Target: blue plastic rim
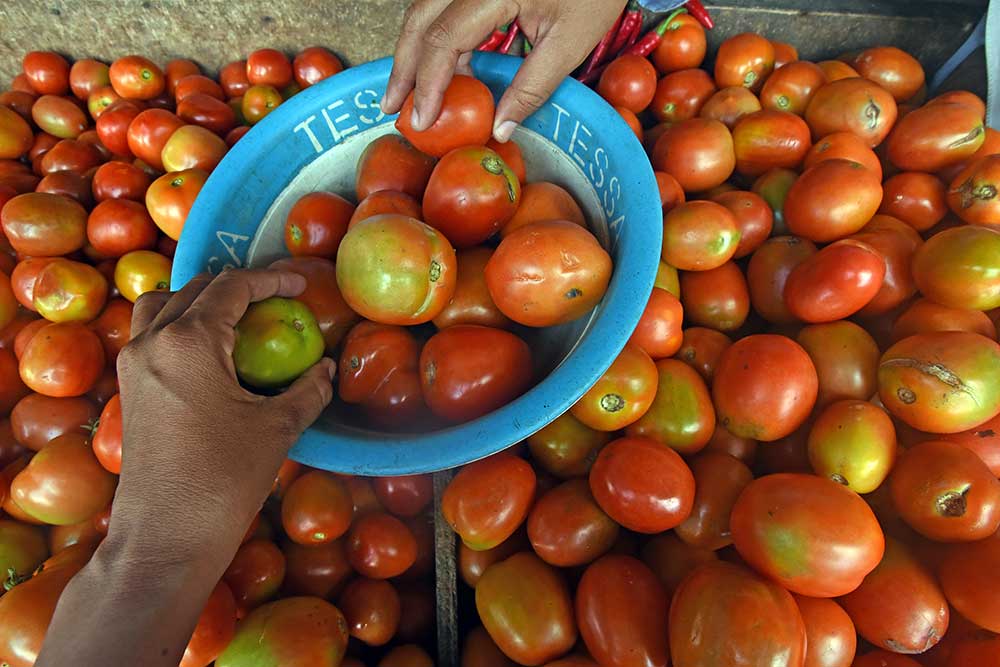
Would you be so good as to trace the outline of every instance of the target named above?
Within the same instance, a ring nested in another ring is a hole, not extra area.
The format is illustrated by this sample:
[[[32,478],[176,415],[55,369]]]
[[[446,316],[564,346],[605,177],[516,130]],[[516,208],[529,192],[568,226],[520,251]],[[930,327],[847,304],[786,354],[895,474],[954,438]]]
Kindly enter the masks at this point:
[[[624,346],[644,310],[657,271],[662,237],[662,214],[655,179],[641,144],[619,115],[595,93],[577,81],[566,80],[543,107],[523,124],[526,129],[539,134],[576,163],[599,197],[609,230],[614,269],[610,285],[593,321],[568,357],[531,390],[507,405],[477,420],[434,432],[419,434],[389,434],[344,427],[323,418],[303,434],[289,456],[312,467],[359,475],[400,475],[438,471],[481,459],[526,439],[568,410],[607,369]],[[391,70],[391,59],[386,58],[347,70],[296,95],[266,117],[232,149],[208,179],[188,217],[173,264],[172,289],[177,290],[199,273],[246,265],[251,240],[273,201],[304,167],[326,151],[364,129],[396,121],[378,109]],[[480,52],[472,61],[474,73],[498,96],[511,82],[522,59]]]

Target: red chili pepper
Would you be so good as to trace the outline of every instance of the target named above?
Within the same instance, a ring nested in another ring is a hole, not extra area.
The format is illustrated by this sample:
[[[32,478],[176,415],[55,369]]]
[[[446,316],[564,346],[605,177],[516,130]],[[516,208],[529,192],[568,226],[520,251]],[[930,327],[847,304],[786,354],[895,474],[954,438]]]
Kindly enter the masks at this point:
[[[642,17],[642,13],[637,0],[630,0],[627,7],[626,12],[622,20],[617,33],[609,48],[609,53],[614,54],[618,54],[622,49],[626,47],[628,41],[634,32],[641,30]]]
[[[635,24],[632,32],[625,44],[617,53],[615,56],[622,55],[636,43],[641,35],[642,24],[641,20]]]
[[[651,54],[658,46],[662,40],[665,33],[674,18],[685,10],[683,8],[675,10],[658,24],[655,29],[648,32],[639,40],[629,48],[625,50],[624,54],[647,56]]]
[[[599,80],[603,73],[610,63],[606,63],[585,74],[578,79],[587,86],[591,85],[595,83]]]
[[[687,0],[686,7],[689,13],[707,29],[711,30],[714,26],[714,22],[707,10],[699,0]]]
[[[510,27],[503,42],[497,50],[500,54],[508,54],[516,38],[520,33],[520,25],[515,21]]]
[[[477,49],[477,51],[494,51],[504,42],[509,30],[509,24],[494,30],[491,34]]]
[[[617,33],[624,16],[620,15],[613,25],[597,45],[593,51],[585,66],[577,76],[578,80],[582,80],[592,72],[600,65],[608,51],[612,41]]]

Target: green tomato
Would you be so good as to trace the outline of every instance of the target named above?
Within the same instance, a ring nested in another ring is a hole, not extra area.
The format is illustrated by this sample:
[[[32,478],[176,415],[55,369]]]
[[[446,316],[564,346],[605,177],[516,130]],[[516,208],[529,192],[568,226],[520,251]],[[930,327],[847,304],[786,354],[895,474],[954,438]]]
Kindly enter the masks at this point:
[[[279,388],[289,384],[321,359],[324,351],[324,339],[314,316],[307,306],[297,300],[277,297],[273,297],[251,305],[236,327],[236,342],[233,354],[237,374],[243,382],[258,388]]]

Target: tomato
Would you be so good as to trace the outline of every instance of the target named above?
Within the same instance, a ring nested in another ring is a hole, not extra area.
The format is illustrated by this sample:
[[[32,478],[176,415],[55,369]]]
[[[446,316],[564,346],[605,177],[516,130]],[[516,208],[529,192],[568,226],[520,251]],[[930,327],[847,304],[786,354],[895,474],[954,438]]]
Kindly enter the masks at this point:
[[[810,356],[816,369],[819,386],[817,405],[822,407],[843,399],[867,400],[877,391],[877,371],[880,352],[876,342],[863,328],[849,321],[837,321],[804,327],[799,333],[796,340]]]
[[[805,626],[807,641],[807,648],[803,667],[850,667],[855,655],[857,640],[854,625],[851,619],[841,606],[832,600],[820,598],[813,598],[795,595],[794,598]]]
[[[640,346],[628,343],[607,371],[581,398],[571,409],[571,414],[585,425],[597,430],[609,432],[620,430],[640,419],[650,407],[656,393],[657,369],[649,355]]]
[[[876,174],[856,163],[840,159],[825,160],[806,170],[790,188],[784,206],[784,213],[791,233],[816,242],[827,242],[839,239],[859,231],[872,217],[879,207],[882,197],[882,189]]]
[[[304,546],[293,543],[286,543],[281,547],[286,559],[286,573],[283,584],[284,593],[290,595],[309,595],[328,599],[338,594],[353,573],[348,562],[344,540],[337,540],[325,544]]]
[[[485,276],[485,267],[492,255],[492,250],[483,246],[459,250],[456,255],[458,272],[455,291],[453,297],[445,307],[432,321],[440,329],[459,324],[473,324],[498,328],[508,328],[512,323],[495,305],[488,291]]]
[[[223,651],[235,635],[237,615],[236,603],[232,592],[224,582],[220,581],[215,587],[209,596],[186,648],[180,663],[180,667],[205,667],[214,661]]]
[[[425,344],[420,356],[421,383],[424,399],[433,413],[447,420],[458,423],[478,418],[506,404],[523,393],[530,385],[533,379],[532,354],[528,345],[519,337],[506,331],[475,325],[457,325],[440,331]]]
[[[333,193],[319,191],[306,194],[297,200],[288,213],[284,229],[285,246],[293,256],[314,256],[331,258],[335,257],[340,244],[348,228],[348,223],[355,211],[355,207],[342,197]]]
[[[532,223],[559,220],[569,221],[586,228],[587,224],[583,212],[571,194],[560,186],[550,182],[540,181],[527,184],[521,189],[519,201],[515,214],[501,227],[501,237],[507,237],[515,230]]]
[[[874,645],[893,652],[910,654],[923,653],[935,645],[944,636],[949,624],[949,610],[947,601],[932,573],[927,570],[903,543],[891,538],[886,540],[885,554],[878,566],[868,575],[857,589],[841,599],[841,603],[853,621],[859,634]]]
[[[166,90],[169,95],[176,97],[176,87],[178,82],[185,77],[193,75],[199,75],[201,71],[198,65],[193,61],[186,59],[175,59],[168,62],[165,67],[164,71]]]
[[[675,593],[669,616],[669,635],[672,663],[675,667],[700,667],[707,664],[730,665],[764,665],[791,667],[802,665],[806,649],[806,631],[795,601],[787,591],[739,566],[722,562],[702,565],[689,575]],[[768,623],[760,624],[760,618],[768,618]]]
[[[476,605],[481,621],[495,643],[506,655],[521,665],[541,665],[568,652],[576,641],[577,631],[571,598],[564,582],[557,571],[532,554],[520,553],[490,567],[483,575],[476,587]]]
[[[60,139],[75,139],[88,127],[88,120],[84,111],[70,98],[61,97],[52,95],[43,95],[32,105],[32,118],[37,126],[43,131]]]
[[[690,271],[703,271],[720,267],[733,256],[740,241],[740,236],[735,217],[723,206],[714,202],[698,200],[679,204],[664,215],[664,229],[662,251],[662,260],[679,269]]]
[[[482,626],[477,626],[468,632],[463,643],[461,653],[462,659],[461,663],[462,667],[516,667],[516,663],[507,658],[496,645]]]
[[[80,176],[77,172],[68,170],[60,170],[46,174],[39,182],[35,190],[39,192],[61,195],[72,198],[87,207],[92,206],[91,183],[90,179]],[[46,158],[51,154],[47,153]]]
[[[928,441],[906,450],[893,470],[890,480],[890,488],[895,506],[904,520],[919,533],[935,541],[964,542],[983,539],[995,532],[1000,524],[1000,483],[982,460],[973,452],[953,442],[941,441]]]
[[[388,324],[416,324],[429,321],[440,313],[454,294],[457,269],[454,251],[443,235],[429,226],[406,216],[382,215],[361,222],[347,232],[339,248],[337,258],[337,280],[343,296],[352,309],[371,320]]]
[[[609,516],[624,527],[635,532],[652,534],[668,530],[682,523],[690,515],[694,494],[694,479],[689,468],[675,451],[646,437],[626,437],[611,442],[601,450],[590,472],[589,478],[591,491],[596,501]]]
[[[99,378],[104,367],[104,353],[99,337],[81,323],[70,322],[51,324],[40,329],[28,342],[20,359],[19,372],[24,384],[36,392],[53,397],[67,397],[83,395],[92,388]]]
[[[785,288],[785,303],[792,315],[807,322],[830,322],[845,318],[857,312],[872,300],[881,288],[886,270],[886,263],[880,254],[868,244],[849,239],[837,241],[799,263],[789,274]]]
[[[416,560],[417,544],[413,534],[407,526],[391,515],[379,512],[374,512],[357,519],[350,528],[347,545],[348,559],[353,569],[363,576],[375,579],[386,579],[400,575],[412,566]]]
[[[401,608],[400,599],[394,587],[389,582],[361,577],[353,580],[338,598],[338,605],[345,617],[351,635],[370,646],[380,646],[389,642],[395,635],[400,622]]]
[[[918,233],[907,224],[893,217],[884,215],[876,215],[859,233],[852,236],[853,240],[866,243],[883,258],[885,266],[885,274],[881,287],[873,298],[859,311],[859,315],[867,317],[883,314],[894,310],[910,299],[916,293],[917,288],[911,269],[913,255],[923,242]]]
[[[208,177],[207,172],[196,168],[165,174],[158,178],[149,186],[145,198],[146,206],[150,216],[162,232],[175,241],[179,239],[188,214],[197,196]]]
[[[976,427],[959,433],[942,435],[940,439],[956,443],[977,454],[996,476],[1000,477],[997,473],[1000,469],[1000,447],[998,447],[998,436],[1000,436],[1000,414],[998,416]]]
[[[344,485],[339,479],[328,473],[320,471],[311,471],[294,480],[285,493],[281,504],[282,525],[289,538],[299,544],[312,546],[330,543],[345,534],[350,526],[353,513],[353,504],[349,493]]]
[[[127,139],[128,147],[132,154],[158,171],[165,170],[161,157],[164,147],[172,135],[185,124],[181,119],[169,111],[154,108],[142,111],[131,120],[127,130]],[[119,152],[112,147],[113,152]]]
[[[932,237],[916,252],[913,262],[913,274],[920,291],[928,298],[945,306],[983,310],[989,310],[1000,306],[1000,264],[998,260],[1000,249],[1000,231],[974,226],[961,226],[940,232]]]
[[[774,73],[767,78],[760,92],[760,103],[765,109],[789,112],[800,116],[804,114],[809,102],[817,89],[826,83],[827,79],[821,68],[813,63],[804,61],[796,61],[775,69]]]
[[[991,155],[973,162],[957,175],[951,183],[947,193],[949,207],[966,223],[987,225],[992,229],[997,229],[997,213],[1000,208],[1000,200],[997,196],[997,184],[1000,173],[1000,156]]]
[[[173,133],[164,145],[161,154],[161,160],[167,172],[175,172],[195,168],[210,172],[215,168],[225,155],[228,150],[228,145],[219,136],[208,129],[195,125],[184,125]]]
[[[751,187],[752,191],[762,197],[771,209],[773,217],[773,235],[788,235],[788,228],[784,214],[784,206],[788,192],[799,176],[797,172],[783,168],[773,168],[756,179]]]
[[[925,77],[923,68],[916,58],[898,48],[889,46],[880,46],[863,50],[851,63],[860,75],[879,84],[892,94],[897,102],[908,100],[916,94],[924,84]]]
[[[4,327],[0,331],[0,349],[12,350],[16,357],[18,351],[16,343],[18,336],[32,324],[36,330],[45,324],[44,320],[38,320],[35,313],[25,310],[16,310],[17,306],[15,297],[2,296],[3,287],[0,285],[0,302],[6,304],[8,297],[14,302],[10,305],[5,305],[1,308],[8,308],[14,312],[13,319]],[[34,335],[32,333],[25,336]]]
[[[74,545],[80,544],[91,552],[103,538],[96,530],[91,519],[80,523],[67,526],[54,526],[50,528],[48,541],[49,549],[53,556],[62,552]]]
[[[575,606],[580,633],[589,653],[604,665],[624,666],[641,665],[667,665],[669,649],[667,637],[663,630],[666,626],[669,602],[662,586],[652,571],[640,561],[629,556],[611,555],[602,558],[591,565],[584,573],[577,590]]]
[[[485,145],[492,133],[494,110],[493,97],[486,85],[471,76],[455,75],[444,92],[440,114],[435,122],[425,129],[419,131],[413,128],[414,108],[413,91],[408,95],[400,111],[395,127],[417,149],[432,156],[441,157],[455,148]]]
[[[254,51],[246,59],[246,73],[247,79],[251,85],[268,85],[279,89],[288,86],[293,78],[292,64],[284,54],[274,49],[267,48]]]
[[[115,267],[114,278],[115,285],[123,297],[134,303],[144,292],[167,289],[169,285],[171,266],[171,261],[159,253],[143,250],[139,250],[128,253],[120,258]]]
[[[682,345],[676,356],[676,358],[688,365],[698,372],[705,382],[710,384],[719,360],[723,352],[732,344],[732,340],[725,334],[717,330],[701,327],[690,327],[684,330]]]
[[[742,86],[750,89],[754,92],[760,91],[765,80],[773,71],[775,58],[774,47],[767,39],[752,33],[743,33],[728,38],[720,44],[716,56],[714,72],[716,82],[719,87],[734,86]]]
[[[273,263],[269,268],[297,273],[307,279],[306,289],[295,298],[306,305],[315,318],[325,341],[327,351],[332,351],[360,319],[358,315],[352,311],[340,293],[336,283],[335,265],[327,259],[316,257],[296,257],[280,260]]]
[[[0,271],[0,328],[5,328],[16,319],[18,309],[18,303],[11,286],[10,278],[4,273]]]
[[[18,402],[10,414],[10,425],[13,431],[13,437],[20,444],[32,450],[39,451],[52,440],[66,433],[85,435],[92,422],[96,421],[100,413],[98,406],[87,397],[52,398],[39,394],[29,394]]]
[[[95,319],[103,309],[108,289],[107,281],[99,271],[90,265],[63,259],[58,259],[45,266],[39,274],[33,288],[33,299],[35,310],[49,321],[56,322],[85,322]]]
[[[741,86],[732,86],[720,89],[705,101],[698,113],[699,117],[721,122],[731,131],[738,121],[744,116],[761,110],[761,105],[756,95]]]
[[[386,190],[381,190],[371,194],[360,202],[352,214],[348,223],[348,228],[352,227],[362,220],[381,214],[397,214],[423,220],[423,211],[420,202],[409,195],[401,192]]]
[[[134,250],[149,249],[155,247],[158,236],[157,229],[147,212],[145,206],[138,202],[125,199],[108,199],[98,204],[91,212],[87,222],[87,236],[90,243],[99,253],[107,257],[119,257]]]
[[[495,304],[507,317],[521,324],[538,327],[551,326],[571,321],[589,312],[603,297],[610,279],[612,259],[592,234],[578,225],[565,221],[537,222],[518,229],[503,240],[487,264],[485,271],[487,286]],[[533,276],[531,282],[513,277]],[[567,264],[565,257],[573,257],[576,261]]]
[[[389,511],[397,516],[404,517],[414,517],[420,515],[433,499],[433,489],[432,478],[428,475],[407,475],[396,477],[383,477],[375,478],[374,483],[375,492],[381,504]]]
[[[740,239],[733,257],[740,258],[751,254],[767,240],[771,233],[773,222],[773,212],[764,199],[754,192],[737,190],[720,193],[713,197],[713,201],[723,206],[732,214],[735,221]]]
[[[247,77],[247,70],[246,61],[240,60],[228,63],[219,70],[219,82],[227,96],[230,98],[237,98],[243,95],[249,87],[250,83]]]
[[[651,154],[651,162],[655,170],[666,172],[677,179],[685,192],[696,192],[711,189],[725,182],[733,172],[736,163],[732,137],[728,128],[719,121],[701,118],[692,118],[670,127],[656,142]]]
[[[977,625],[993,632],[1000,630],[1000,605],[995,595],[999,573],[995,565],[1000,554],[1000,535],[995,534],[976,542],[949,545],[938,571],[941,585],[949,603],[961,614]]]
[[[15,112],[0,104],[0,158],[9,159],[16,159],[28,152],[33,142],[33,136],[30,125]]]
[[[43,257],[65,255],[82,248],[86,240],[86,211],[79,203],[60,195],[44,193],[26,193],[14,197],[4,205],[0,214],[3,230],[12,247],[20,254],[35,257]]]
[[[528,438],[528,442],[533,462],[547,472],[560,478],[568,478],[587,475],[598,451],[612,439],[612,435],[586,427],[570,413],[565,413],[550,424]]]
[[[285,557],[279,548],[271,541],[264,539],[252,539],[241,546],[223,575],[223,580],[230,588],[237,604],[239,617],[243,618],[246,614],[276,596],[282,584],[286,569]]]
[[[520,185],[515,175],[497,154],[486,148],[466,147],[451,151],[441,158],[431,175],[423,200],[424,220],[444,234],[455,247],[464,248],[474,246],[488,239],[514,216],[520,197]]]
[[[904,172],[887,179],[883,185],[884,197],[878,212],[892,216],[903,221],[919,232],[927,231],[942,220],[947,212],[946,190],[943,182],[937,177],[931,174],[916,172]]]
[[[734,262],[730,261],[712,270],[683,273],[681,277],[682,301],[686,318],[693,324],[727,332],[738,330],[744,323],[750,310],[750,301],[747,282],[739,268]]]
[[[22,329],[15,337],[13,345],[7,349],[14,352],[14,356],[19,360],[28,343],[41,328],[50,324],[48,321],[40,318],[31,322]],[[18,374],[15,369],[15,375]]]
[[[807,154],[803,164],[804,168],[808,169],[826,160],[841,159],[860,164],[874,173],[881,181],[883,170],[879,158],[863,139],[848,131],[840,131],[825,136],[814,144]]]
[[[635,330],[630,338],[629,343],[635,345],[655,360],[672,356],[680,349],[683,339],[682,324],[684,313],[681,303],[674,295],[663,289],[654,287],[646,307]]]
[[[985,138],[983,120],[976,110],[962,104],[940,103],[915,110],[899,120],[887,141],[887,157],[903,171],[915,171],[934,172],[969,158],[980,148]]]
[[[336,74],[343,70],[343,64],[337,56],[324,47],[317,46],[304,49],[295,56],[293,63],[293,70],[295,82],[304,89]]]
[[[474,589],[484,572],[495,563],[500,562],[521,551],[530,551],[532,547],[528,540],[525,528],[521,526],[516,532],[493,548],[482,550],[473,550],[464,542],[459,542],[458,551],[458,571],[463,581]]]
[[[417,150],[403,137],[393,134],[380,136],[365,148],[358,162],[355,187],[358,199],[363,200],[373,193],[382,190],[399,191],[421,200],[435,165],[435,159]]]
[[[809,459],[814,470],[818,475],[829,478],[850,488],[860,494],[870,493],[879,487],[888,475],[895,460],[896,450],[896,434],[892,421],[881,408],[862,400],[843,400],[831,404],[821,412],[809,432],[808,445]]]
[[[129,129],[133,121],[142,111],[137,104],[127,100],[119,100],[112,103],[104,109],[96,120],[95,127],[102,144],[108,148],[113,154],[131,158],[133,154],[129,142]],[[143,126],[151,117],[147,115],[143,121]],[[143,128],[145,134],[147,129]]]
[[[236,326],[233,357],[236,373],[242,381],[254,387],[275,388],[287,386],[321,359],[325,348],[324,339],[313,314],[305,304],[297,300],[278,297],[270,298],[251,304]]]
[[[680,185],[674,177],[664,172],[654,172],[661,201],[661,206],[664,212],[668,211],[679,204],[684,203],[686,198],[683,190]]]
[[[732,130],[737,172],[747,176],[758,176],[775,167],[796,168],[804,159],[811,146],[809,128],[801,118],[790,112],[774,110],[763,110],[742,116]]]
[[[216,661],[217,667],[243,667],[247,665],[280,665],[284,667],[336,667],[341,664],[349,637],[346,621],[340,611],[330,603],[315,597],[294,597],[276,601],[254,610],[238,627],[234,638]]]
[[[492,548],[506,540],[526,518],[534,497],[536,478],[531,466],[521,459],[506,452],[466,465],[449,483],[442,498],[441,509],[445,519],[466,545],[478,551]]]
[[[92,445],[95,456],[100,464],[111,473],[120,474],[121,466],[122,436],[122,424],[120,396],[116,393],[105,405],[94,432]],[[68,399],[55,399],[59,400],[70,400]]]
[[[625,54],[618,57],[606,66],[600,77],[596,90],[612,106],[625,108],[634,113],[640,113],[649,106],[657,87],[657,72],[648,59],[642,56]]]
[[[275,88],[269,85],[254,85],[247,89],[241,100],[240,111],[248,124],[253,125],[259,122],[283,102],[282,94]]]
[[[1000,653],[1000,640],[993,636],[966,639],[956,644],[949,663],[949,667],[995,667]]]
[[[696,457],[690,464],[695,483],[695,494],[691,514],[686,520],[675,528],[676,535],[685,542],[699,548],[718,550],[732,543],[729,523],[729,518],[732,508],[741,492],[753,478],[751,471],[744,463],[727,454],[716,452],[705,452]]]
[[[917,429],[929,433],[953,433],[974,427],[994,417],[1000,410],[1000,386],[996,383],[1000,367],[1000,347],[993,341],[975,333],[950,331],[917,334],[895,344],[883,355],[878,369],[879,394],[883,403],[891,414]]]
[[[635,135],[641,142],[642,136],[642,125],[635,113],[623,107],[614,107],[615,111],[619,114]]]
[[[193,73],[176,80],[175,85],[174,95],[178,103],[182,101],[187,97],[195,93],[199,93],[208,95],[222,101],[226,99],[225,93],[219,84],[212,79],[197,73]]]
[[[650,56],[657,69],[664,74],[674,71],[699,67],[704,59],[707,47],[705,31],[695,18],[686,14],[680,14],[675,16],[666,29],[660,42]]]
[[[891,94],[877,84],[862,78],[845,78],[831,81],[817,90],[806,109],[805,118],[811,129],[815,139],[840,131],[852,132],[864,140],[871,147],[875,147],[883,141],[895,123],[897,116],[897,105]]]
[[[147,59],[140,56],[126,56],[113,62],[109,70],[110,82],[116,92],[124,98],[129,99],[150,100],[161,95],[166,90],[166,81],[163,73],[157,65]]]
[[[591,494],[587,480],[578,478],[563,483],[541,496],[532,509],[527,520],[527,531],[533,550],[547,563],[559,567],[570,567],[589,563],[608,551],[616,542],[619,532],[618,526],[597,504]]]
[[[702,69],[685,69],[665,75],[655,86],[655,94],[651,101],[651,110],[656,120],[675,123],[697,117],[703,107],[716,91],[716,86],[710,75]]]
[[[8,520],[1,520],[0,525],[0,566],[10,579],[16,581],[21,577],[29,576],[48,556],[48,549],[44,533],[39,528]]]
[[[692,454],[701,450],[711,437],[715,424],[715,414],[709,394],[704,381],[692,367],[676,359],[663,359],[656,363],[658,378],[655,396],[651,405],[641,418],[629,426],[627,432],[629,436],[649,438],[684,454]]]
[[[87,108],[92,118],[96,121],[111,106],[123,99],[120,95],[118,95],[110,85],[103,85],[92,90],[86,98],[87,104]]]
[[[424,407],[420,384],[419,359],[420,347],[412,335],[402,327],[363,322],[351,329],[345,340],[338,370],[340,374],[339,389],[340,398],[347,403],[361,404],[372,417],[398,425],[411,419]]]
[[[90,180],[84,180],[82,174],[96,167],[103,161],[99,150],[93,145],[82,141],[66,139],[59,142],[43,155],[38,163],[39,171],[46,175],[35,189],[40,192],[50,192],[70,196],[85,204],[89,203],[90,195]],[[73,187],[60,186],[58,172],[69,172],[77,178]]]
[[[48,94],[61,95],[69,92],[71,67],[64,57],[52,51],[32,51],[25,55],[22,61],[23,72],[32,90],[40,94]]]

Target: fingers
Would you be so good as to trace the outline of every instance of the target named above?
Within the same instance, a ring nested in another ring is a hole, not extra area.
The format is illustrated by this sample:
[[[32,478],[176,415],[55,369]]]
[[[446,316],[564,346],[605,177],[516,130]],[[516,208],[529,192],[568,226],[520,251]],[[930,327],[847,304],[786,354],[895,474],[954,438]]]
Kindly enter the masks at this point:
[[[191,305],[200,293],[209,285],[213,278],[212,274],[202,273],[193,278],[180,290],[172,294],[170,299],[155,317],[149,326],[157,328],[161,328],[179,318]]]
[[[387,114],[397,113],[411,90],[416,79],[416,72],[424,34],[427,29],[450,2],[452,0],[416,0],[408,8],[404,17],[404,21],[395,51],[393,64],[385,96],[381,104],[382,111]]]
[[[225,271],[214,279],[198,295],[182,317],[188,317],[205,322],[212,322],[227,330],[234,328],[245,313],[250,304],[273,296],[294,297],[301,293],[306,287],[305,277],[292,272],[255,269]]]
[[[473,72],[471,67],[472,51],[466,52],[460,55],[456,64],[455,73],[469,76],[473,76]]]
[[[154,319],[166,305],[172,297],[171,293],[164,291],[151,291],[141,295],[135,302],[132,314],[131,327],[131,338],[133,339],[149,327]]]
[[[332,359],[323,358],[295,381],[285,392],[269,401],[275,404],[276,409],[293,419],[296,430],[300,433],[310,426],[320,415],[333,398],[332,382],[336,372],[336,364]]]

